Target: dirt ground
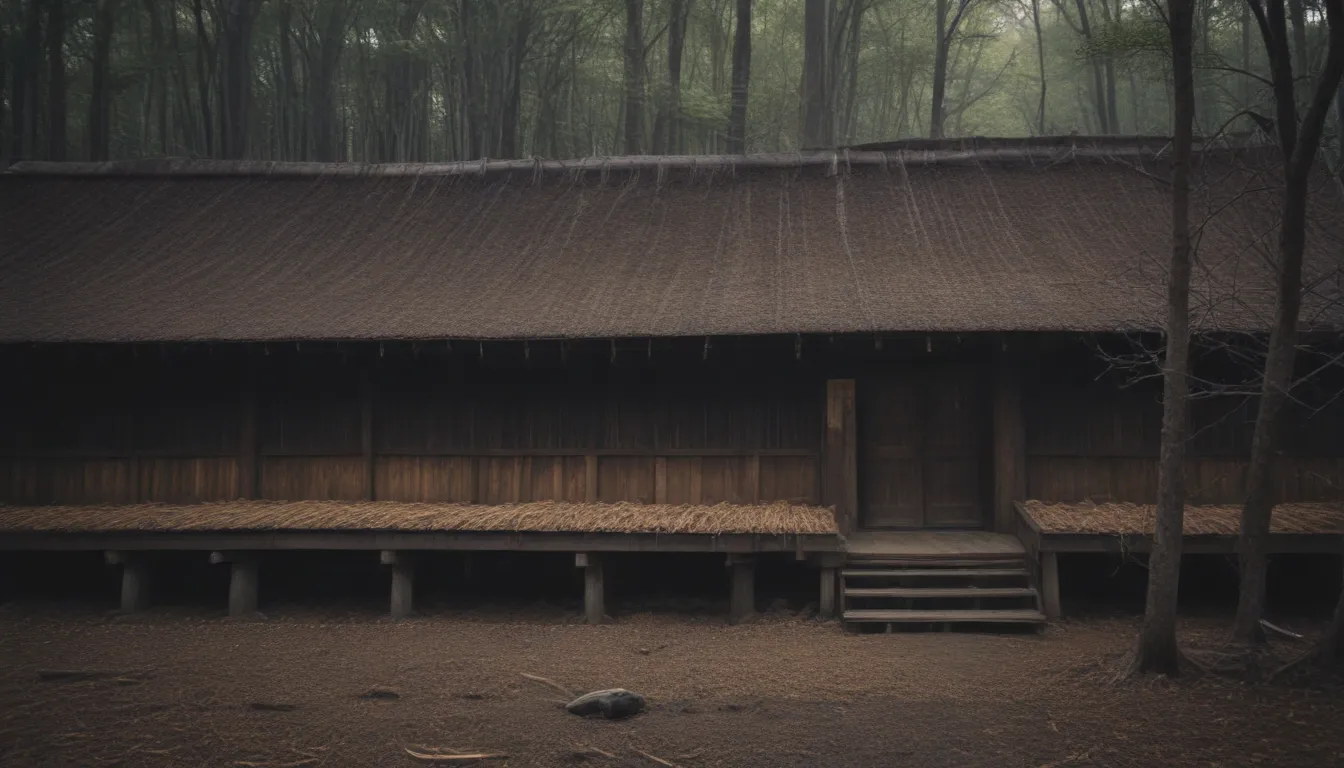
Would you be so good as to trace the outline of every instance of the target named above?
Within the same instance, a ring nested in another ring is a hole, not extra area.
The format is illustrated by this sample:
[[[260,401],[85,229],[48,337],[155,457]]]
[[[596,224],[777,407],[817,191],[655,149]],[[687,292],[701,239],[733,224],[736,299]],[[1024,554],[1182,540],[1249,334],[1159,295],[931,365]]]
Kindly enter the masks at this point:
[[[718,766],[1344,766],[1344,694],[1336,689],[1252,687],[1210,677],[1190,682],[1110,683],[1110,668],[1137,632],[1134,618],[1065,621],[1040,636],[948,633],[849,635],[836,624],[777,614],[732,628],[712,616],[636,615],[591,628],[561,616],[459,612],[400,623],[364,616],[287,615],[241,623],[205,614],[157,611],[140,618],[110,620],[96,611],[10,605],[0,609],[0,766],[335,766],[460,765],[459,760],[417,764],[405,747],[505,752],[507,758],[476,765],[660,766],[637,750],[683,768]],[[577,692],[620,685],[647,695],[652,710],[627,721],[582,720],[558,709],[559,694],[519,674],[544,675]],[[41,681],[40,669],[117,671],[120,678],[78,681]],[[1217,622],[1190,620],[1186,636],[1215,635],[1223,630]],[[396,699],[360,698],[378,686],[396,691]]]

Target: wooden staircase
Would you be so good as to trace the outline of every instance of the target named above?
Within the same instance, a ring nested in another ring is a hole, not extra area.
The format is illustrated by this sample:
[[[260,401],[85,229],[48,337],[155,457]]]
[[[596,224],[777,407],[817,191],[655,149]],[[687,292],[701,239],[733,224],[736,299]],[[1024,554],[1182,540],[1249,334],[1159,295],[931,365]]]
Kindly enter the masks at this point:
[[[898,626],[919,629],[951,629],[954,624],[973,628],[992,628],[1007,625],[1044,626],[1046,620],[1038,592],[1032,585],[1024,554],[903,555],[899,556],[849,554],[840,579],[842,617],[847,629],[857,629],[859,625],[884,625],[889,632]]]

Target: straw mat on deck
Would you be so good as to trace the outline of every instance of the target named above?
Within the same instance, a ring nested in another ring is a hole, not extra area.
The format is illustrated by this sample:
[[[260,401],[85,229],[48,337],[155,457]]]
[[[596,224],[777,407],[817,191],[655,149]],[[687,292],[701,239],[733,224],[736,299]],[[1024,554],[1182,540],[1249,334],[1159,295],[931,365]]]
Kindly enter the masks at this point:
[[[0,532],[207,531],[352,530],[704,534],[837,534],[834,516],[829,508],[779,503],[752,505],[674,505],[666,504],[538,502],[495,505],[377,501],[310,501],[288,502],[242,500],[199,504],[152,504],[9,507],[0,506]]]
[[[1153,533],[1156,507],[1150,504],[1077,502],[1059,503],[1031,500],[1023,505],[1026,513],[1044,533],[1097,534],[1124,535]],[[1271,533],[1320,534],[1344,533],[1344,503],[1291,503],[1276,505],[1271,522]],[[1187,535],[1239,535],[1241,505],[1186,505],[1183,531]]]

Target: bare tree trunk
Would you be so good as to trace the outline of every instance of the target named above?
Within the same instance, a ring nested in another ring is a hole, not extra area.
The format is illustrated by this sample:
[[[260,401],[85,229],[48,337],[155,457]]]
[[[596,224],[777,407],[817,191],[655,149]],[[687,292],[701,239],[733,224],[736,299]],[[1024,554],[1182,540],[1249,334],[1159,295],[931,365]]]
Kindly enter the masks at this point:
[[[518,17],[515,21],[513,38],[507,65],[509,77],[501,125],[500,156],[506,158],[518,157],[518,135],[521,112],[523,63],[528,49],[531,30],[531,7],[519,7]]]
[[[223,63],[221,82],[221,156],[227,159],[241,159],[247,157],[250,128],[249,115],[252,98],[252,36],[257,14],[263,0],[228,0],[223,14],[224,24],[222,35]]]
[[[197,36],[196,57],[197,89],[201,112],[203,137],[203,153],[209,155],[213,154],[214,148],[213,118],[210,105],[215,55],[206,30],[202,5],[202,0],[194,0],[193,11]]]
[[[1302,80],[1296,81],[1295,94],[1299,104],[1305,99],[1310,89],[1309,81],[1305,79],[1310,72],[1310,54],[1307,35],[1307,25],[1303,0],[1287,0],[1288,12],[1292,28],[1292,65],[1294,70]]]
[[[1101,127],[1100,133],[1107,134],[1113,133],[1113,129],[1109,122],[1109,115],[1107,94],[1102,65],[1094,55],[1091,62],[1093,78],[1093,94],[1098,120]],[[1083,37],[1090,43],[1092,39],[1092,33],[1085,0],[1076,0],[1076,5],[1079,15],[1079,22]]]
[[[736,0],[736,24],[732,57],[732,85],[731,108],[727,136],[727,149],[730,154],[744,154],[746,149],[746,123],[749,87],[751,56],[751,28],[752,0]]]
[[[665,137],[666,152],[670,154],[679,154],[685,151],[682,123],[681,88],[682,72],[682,61],[689,13],[691,9],[692,0],[670,0],[667,52],[668,84],[667,114],[665,120]]]
[[[1321,141],[1325,120],[1344,71],[1344,10],[1342,0],[1324,0],[1329,29],[1327,58],[1318,76],[1305,117],[1298,123],[1292,57],[1288,46],[1284,0],[1269,0],[1265,7],[1252,5],[1269,58],[1276,111],[1276,126],[1284,167],[1284,193],[1281,211],[1276,302],[1248,471],[1239,542],[1241,575],[1240,594],[1232,638],[1241,643],[1253,643],[1263,638],[1259,624],[1265,605],[1266,548],[1274,499],[1274,480],[1284,411],[1288,404],[1294,368],[1302,285],[1302,272],[1310,175]]]
[[[841,115],[842,125],[840,136],[845,143],[855,142],[857,127],[860,49],[863,14],[866,6],[861,0],[853,0],[849,20],[849,31],[846,37],[847,55],[847,83],[845,89],[845,106]]]
[[[1248,2],[1241,2],[1241,9],[1240,26],[1241,68],[1244,72],[1251,72],[1251,16]],[[1249,76],[1243,75],[1240,80],[1240,86],[1241,103],[1238,107],[1243,110],[1251,108],[1253,81]]]
[[[1172,253],[1167,289],[1166,348],[1163,365],[1163,413],[1158,479],[1158,502],[1154,541],[1150,558],[1146,606],[1133,667],[1135,673],[1179,674],[1180,655],[1175,634],[1185,495],[1184,483],[1189,359],[1189,301],[1192,251],[1189,227],[1190,181],[1195,98],[1193,78],[1193,0],[1168,0],[1167,12],[1172,52],[1176,110],[1173,159],[1172,207]]]
[[[943,137],[944,108],[950,37],[946,32],[949,0],[936,0],[935,13],[935,55],[932,85],[932,100],[930,118],[930,137],[935,139]]]
[[[1315,651],[1315,661],[1319,666],[1329,669],[1337,669],[1344,665],[1344,586],[1342,586],[1333,615],[1333,619],[1329,628],[1319,641]]]
[[[624,153],[629,155],[642,154],[644,125],[644,55],[642,18],[643,14],[643,0],[625,0],[626,26],[624,49],[624,124],[623,139]]]
[[[106,161],[110,157],[110,98],[107,81],[117,0],[98,0],[94,23],[94,55],[92,65],[92,81],[89,124],[90,146],[90,158],[95,161]]]
[[[15,69],[12,107],[13,125],[13,156],[17,159],[23,157],[25,151],[36,154],[38,150],[38,138],[41,55],[42,40],[41,35],[41,18],[42,12],[40,0],[29,0],[21,53],[16,60],[18,65]]]
[[[47,46],[49,67],[48,90],[48,160],[61,161],[66,158],[67,142],[67,125],[66,78],[64,48],[65,25],[64,14],[64,0],[49,0],[47,36]]]
[[[1040,0],[1032,0],[1032,16],[1036,39],[1038,58],[1038,68],[1040,87],[1037,116],[1037,135],[1046,135],[1046,95],[1047,87],[1042,30],[1040,16]]]
[[[6,153],[11,148],[3,144],[7,97],[7,78],[9,74],[8,69],[11,60],[7,54],[9,49],[6,23],[0,23],[0,168],[6,167],[8,157]]]
[[[828,80],[826,69],[829,56],[827,51],[829,10],[828,0],[805,0],[804,24],[803,118],[802,146],[807,148],[828,147],[834,144],[832,115],[827,112],[826,84]]]

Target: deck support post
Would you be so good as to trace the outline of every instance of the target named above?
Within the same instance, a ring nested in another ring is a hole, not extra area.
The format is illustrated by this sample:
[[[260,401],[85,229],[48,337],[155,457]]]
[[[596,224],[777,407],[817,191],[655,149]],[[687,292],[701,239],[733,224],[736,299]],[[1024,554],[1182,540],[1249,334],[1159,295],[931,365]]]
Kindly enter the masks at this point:
[[[824,619],[832,619],[836,616],[837,588],[837,575],[838,569],[834,567],[821,567],[820,572],[820,585],[819,616]]]
[[[1057,552],[1046,552],[1041,554],[1042,592],[1043,607],[1048,620],[1056,620],[1062,617],[1062,607],[1060,597],[1059,578]]]
[[[406,619],[413,613],[413,585],[414,581],[413,558],[411,553],[385,550],[380,553],[380,563],[391,566],[390,616],[394,619]]]
[[[590,624],[601,624],[605,619],[605,586],[602,561],[600,555],[593,553],[576,553],[576,567],[584,568],[584,608],[586,621]]]
[[[229,617],[244,617],[256,614],[258,607],[259,572],[257,559],[252,553],[242,552],[211,552],[210,563],[229,563],[231,568],[228,607]]]
[[[754,611],[755,598],[754,581],[754,561],[751,555],[744,554],[740,555],[729,555],[726,561],[731,573],[729,624],[738,624],[749,618]]]
[[[120,612],[125,613],[132,613],[146,610],[149,605],[149,587],[150,583],[148,562],[144,554],[110,551],[105,554],[105,561],[110,565],[122,565],[120,600]]]

